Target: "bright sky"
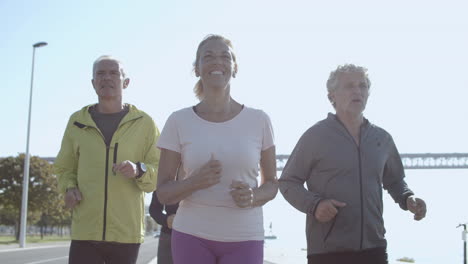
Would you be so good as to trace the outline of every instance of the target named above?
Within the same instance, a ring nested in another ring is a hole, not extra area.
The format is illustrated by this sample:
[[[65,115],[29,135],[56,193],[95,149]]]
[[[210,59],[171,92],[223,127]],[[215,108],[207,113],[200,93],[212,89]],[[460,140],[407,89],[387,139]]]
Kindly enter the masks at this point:
[[[34,155],[55,156],[59,150],[61,139],[69,116],[83,106],[98,101],[90,82],[93,61],[100,55],[110,54],[122,60],[131,79],[130,86],[124,95],[124,101],[135,104],[153,117],[161,130],[171,112],[198,103],[192,91],[196,78],[191,71],[198,43],[209,33],[220,33],[232,40],[239,63],[239,74],[231,83],[231,93],[234,99],[248,106],[262,109],[270,115],[275,130],[277,153],[289,154],[304,131],[333,110],[327,99],[325,83],[329,74],[338,64],[353,63],[368,67],[372,86],[369,101],[365,114],[369,120],[390,132],[401,152],[468,152],[468,103],[468,34],[467,1],[402,1],[310,1],[239,0],[235,1],[126,1],[108,0],[65,1],[1,0],[0,5],[0,75],[2,93],[0,107],[0,156],[15,155],[25,151],[32,54],[32,44],[44,40],[50,44],[36,50],[36,56],[30,152]]]

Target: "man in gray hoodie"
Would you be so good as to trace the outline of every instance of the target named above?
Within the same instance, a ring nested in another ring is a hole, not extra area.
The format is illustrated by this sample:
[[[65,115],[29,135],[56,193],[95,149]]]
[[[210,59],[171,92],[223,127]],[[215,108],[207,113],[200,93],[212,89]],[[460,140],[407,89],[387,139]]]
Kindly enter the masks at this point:
[[[415,220],[420,220],[426,216],[426,206],[423,200],[415,197],[404,180],[404,171],[400,156],[390,134],[366,120],[363,115],[369,94],[370,82],[365,68],[346,63],[332,72],[327,82],[328,98],[336,110],[336,114],[329,114],[327,118],[315,124],[303,134],[289,158],[280,179],[280,190],[287,201],[297,209],[307,214],[306,230],[308,247],[308,263],[330,264],[351,263],[387,264],[387,260],[385,232],[382,215],[383,211],[382,187],[389,192],[393,199],[402,209],[412,211]],[[303,186],[307,183],[307,189]]]

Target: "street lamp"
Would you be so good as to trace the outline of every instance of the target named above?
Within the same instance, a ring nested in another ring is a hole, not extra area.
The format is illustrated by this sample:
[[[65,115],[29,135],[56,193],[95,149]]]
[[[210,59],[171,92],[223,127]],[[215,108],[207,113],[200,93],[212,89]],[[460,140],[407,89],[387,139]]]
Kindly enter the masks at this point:
[[[467,264],[467,233],[468,235],[467,227],[468,223],[463,223],[465,224],[460,224],[456,227],[462,227],[464,228],[462,232],[462,240],[464,241],[463,250],[463,263],[466,264]]]
[[[29,152],[30,126],[31,120],[32,97],[33,91],[34,64],[35,54],[35,49],[48,45],[46,42],[38,42],[33,45],[32,67],[31,76],[30,94],[29,103],[28,125],[27,132],[27,137],[25,158],[24,165],[23,181],[22,200],[21,215],[19,245],[22,248],[24,248],[26,243],[26,234],[27,212],[28,196],[29,174],[30,161]]]

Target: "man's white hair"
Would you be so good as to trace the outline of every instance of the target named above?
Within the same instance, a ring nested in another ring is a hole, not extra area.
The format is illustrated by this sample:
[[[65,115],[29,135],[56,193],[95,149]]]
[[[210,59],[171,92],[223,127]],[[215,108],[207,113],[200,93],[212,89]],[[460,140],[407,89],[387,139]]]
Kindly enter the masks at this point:
[[[93,64],[93,70],[92,75],[93,73],[93,79],[96,70],[97,64],[102,61],[108,60],[110,61],[114,61],[118,63],[119,65],[120,70],[123,78],[124,78],[125,80],[126,76],[123,65],[121,61],[115,58],[110,55],[102,55],[95,60]]]
[[[361,66],[357,66],[353,64],[345,64],[343,65],[339,65],[336,70],[332,71],[327,82],[327,87],[328,93],[330,93],[336,89],[338,85],[338,78],[341,73],[357,72],[363,74],[365,78],[367,83],[368,89],[370,89],[371,83],[368,76],[367,72],[367,68]]]

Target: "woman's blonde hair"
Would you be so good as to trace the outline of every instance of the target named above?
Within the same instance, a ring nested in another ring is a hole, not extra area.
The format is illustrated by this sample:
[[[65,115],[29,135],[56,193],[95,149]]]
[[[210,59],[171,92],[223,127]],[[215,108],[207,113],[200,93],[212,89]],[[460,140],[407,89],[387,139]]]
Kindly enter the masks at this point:
[[[208,41],[213,40],[220,40],[224,42],[225,44],[231,48],[231,55],[234,63],[233,76],[234,78],[237,73],[238,69],[238,66],[235,53],[233,51],[233,47],[232,42],[228,39],[220,35],[214,34],[210,34],[205,37],[199,44],[197,49],[196,58],[193,64],[193,71],[197,73],[197,66],[199,62],[201,49]],[[196,96],[199,100],[203,100],[203,85],[201,79],[199,79],[195,85],[193,89]]]

